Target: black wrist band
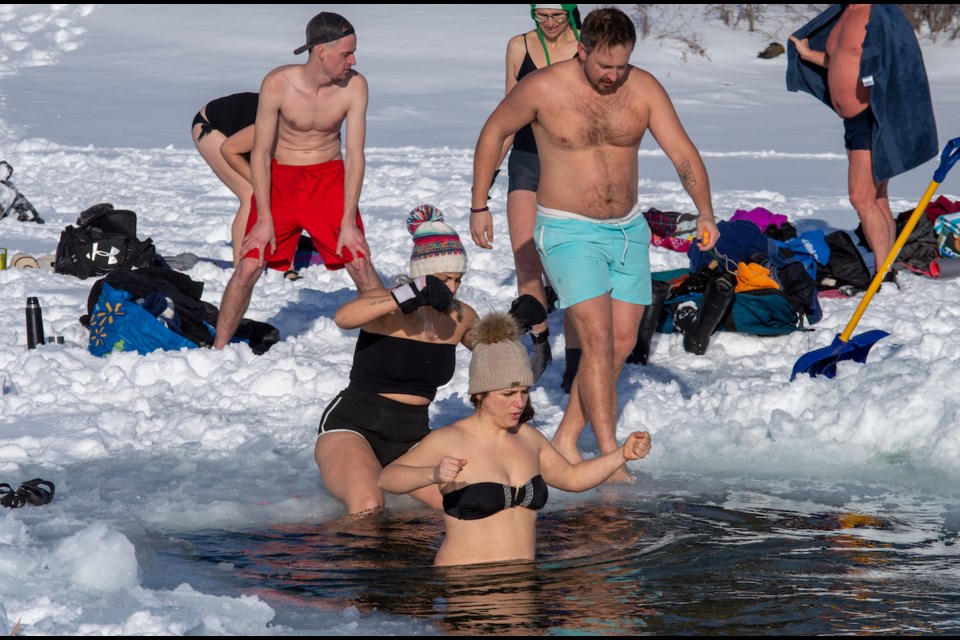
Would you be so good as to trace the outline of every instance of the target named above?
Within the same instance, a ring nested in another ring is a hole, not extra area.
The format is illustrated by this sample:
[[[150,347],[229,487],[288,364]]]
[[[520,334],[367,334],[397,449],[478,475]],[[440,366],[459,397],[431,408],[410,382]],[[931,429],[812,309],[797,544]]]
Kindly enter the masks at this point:
[[[472,208],[471,206],[470,212],[471,214],[476,213],[488,212],[490,210],[489,207],[485,206],[484,207],[478,208]]]
[[[391,295],[404,315],[407,315],[415,311],[419,306],[416,297],[415,289],[411,283],[407,283],[391,290]]]
[[[549,335],[549,329],[545,329],[540,333],[530,333],[532,344],[541,344],[548,341]]]

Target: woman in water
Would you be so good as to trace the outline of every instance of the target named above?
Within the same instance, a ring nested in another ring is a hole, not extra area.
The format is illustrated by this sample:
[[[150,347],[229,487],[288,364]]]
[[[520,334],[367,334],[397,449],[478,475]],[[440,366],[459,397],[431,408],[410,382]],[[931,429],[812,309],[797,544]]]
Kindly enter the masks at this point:
[[[334,320],[341,329],[360,329],[347,388],[334,398],[322,414],[315,449],[315,460],[327,491],[346,505],[349,515],[372,513],[383,507],[384,497],[377,485],[380,470],[429,434],[428,410],[438,388],[448,383],[454,374],[457,344],[471,347],[469,330],[479,317],[472,307],[454,298],[467,267],[467,257],[458,234],[444,222],[442,212],[431,205],[421,205],[408,215],[407,226],[414,239],[408,279],[391,290],[379,289],[368,291],[338,308]],[[435,487],[411,489],[412,495],[428,505],[439,509],[441,496]]]
[[[510,315],[494,312],[478,322],[472,333],[473,346],[468,393],[475,408],[471,416],[431,432],[418,444],[383,469],[378,486],[390,493],[407,493],[437,486],[443,497],[445,536],[434,562],[437,566],[533,560],[536,552],[535,513],[547,503],[548,486],[577,493],[600,485],[627,462],[645,457],[651,448],[650,435],[644,431],[630,434],[623,446],[607,454],[571,465],[529,421],[534,417],[528,391],[534,380],[526,350],[519,342],[520,329]]]

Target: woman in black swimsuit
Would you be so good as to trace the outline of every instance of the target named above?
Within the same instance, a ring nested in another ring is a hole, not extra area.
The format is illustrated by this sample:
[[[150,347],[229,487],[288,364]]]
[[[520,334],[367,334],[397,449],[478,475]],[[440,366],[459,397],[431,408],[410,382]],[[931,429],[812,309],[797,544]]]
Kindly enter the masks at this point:
[[[633,432],[619,449],[574,465],[568,462],[530,422],[533,416],[528,393],[534,378],[525,348],[519,343],[519,328],[509,315],[494,312],[478,322],[473,331],[473,349],[468,392],[476,410],[467,418],[431,432],[419,444],[384,468],[378,485],[389,493],[404,493],[438,486],[443,497],[445,536],[435,559],[435,566],[534,560],[536,550],[535,513],[547,503],[547,485],[566,491],[581,492],[599,485],[627,462],[645,457],[650,449],[650,435],[645,432]]]
[[[239,203],[237,213],[232,224],[231,235],[235,264],[239,263],[239,253],[251,207],[253,190],[249,164],[249,154],[253,147],[254,128],[259,94],[254,92],[242,92],[215,99],[202,106],[195,116],[191,125],[192,138],[200,154],[221,181],[237,196]]]
[[[472,347],[469,331],[478,319],[473,307],[454,299],[467,265],[467,258],[458,234],[444,222],[442,212],[431,205],[421,205],[410,213],[406,222],[414,243],[410,263],[410,280],[390,290],[378,289],[365,292],[337,309],[334,320],[341,329],[360,329],[348,386],[327,406],[321,418],[315,449],[315,460],[327,490],[346,505],[349,515],[371,513],[383,508],[384,497],[377,485],[380,470],[429,434],[428,409],[439,387],[448,383],[454,374],[457,344]],[[441,498],[435,486],[410,491],[413,496],[428,505],[439,509]]]
[[[536,195],[540,173],[539,157],[532,127],[527,125],[506,141],[501,162],[509,149],[507,214],[508,228],[517,276],[518,293],[532,295],[549,309],[548,289],[545,285],[542,266],[533,241],[533,235],[536,212]],[[577,54],[579,39],[579,13],[576,4],[549,5],[531,4],[531,15],[536,25],[535,29],[511,38],[507,45],[505,94],[510,92],[524,77],[555,62],[573,59]],[[532,350],[531,363],[535,383],[552,360],[547,322],[531,329]],[[561,387],[568,393],[579,362],[580,346],[572,326],[565,322],[564,331],[566,346],[566,369]]]

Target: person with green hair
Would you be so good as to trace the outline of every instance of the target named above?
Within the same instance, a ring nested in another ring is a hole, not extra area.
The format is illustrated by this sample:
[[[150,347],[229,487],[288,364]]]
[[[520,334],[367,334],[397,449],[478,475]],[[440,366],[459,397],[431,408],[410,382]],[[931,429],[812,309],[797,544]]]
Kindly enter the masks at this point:
[[[531,125],[527,125],[506,141],[501,152],[500,165],[509,151],[507,214],[508,228],[516,269],[518,293],[535,296],[545,307],[550,307],[549,285],[545,284],[542,266],[533,241],[533,232],[536,213],[536,198],[540,169],[536,143]],[[536,25],[534,29],[510,38],[506,53],[505,93],[509,93],[524,77],[557,61],[574,59],[579,41],[580,14],[576,4],[530,4],[530,14]],[[552,361],[547,323],[543,322],[530,331],[532,345],[531,364],[536,382]],[[568,392],[577,368],[580,353],[579,344],[572,326],[565,322],[564,331],[566,342],[566,368],[561,386]],[[490,213],[482,211],[472,217],[475,222]]]

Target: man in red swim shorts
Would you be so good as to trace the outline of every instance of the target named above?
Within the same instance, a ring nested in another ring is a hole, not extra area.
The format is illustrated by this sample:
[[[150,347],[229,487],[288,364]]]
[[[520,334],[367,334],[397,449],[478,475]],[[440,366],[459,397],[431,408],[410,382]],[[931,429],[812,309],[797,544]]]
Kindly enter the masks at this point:
[[[329,270],[345,268],[360,292],[383,286],[370,260],[358,206],[365,166],[364,147],[368,89],[365,77],[353,70],[357,40],[353,26],[341,15],[322,11],[306,25],[306,43],[293,53],[308,51],[308,59],[304,64],[284,65],[269,72],[262,81],[251,155],[251,172],[254,194],[245,237],[240,248],[241,258],[224,292],[216,329],[214,348],[221,348],[230,342],[249,304],[254,286],[262,274],[264,266],[286,271],[292,262],[302,230],[306,230]],[[341,153],[340,129],[346,123],[345,155]]]

